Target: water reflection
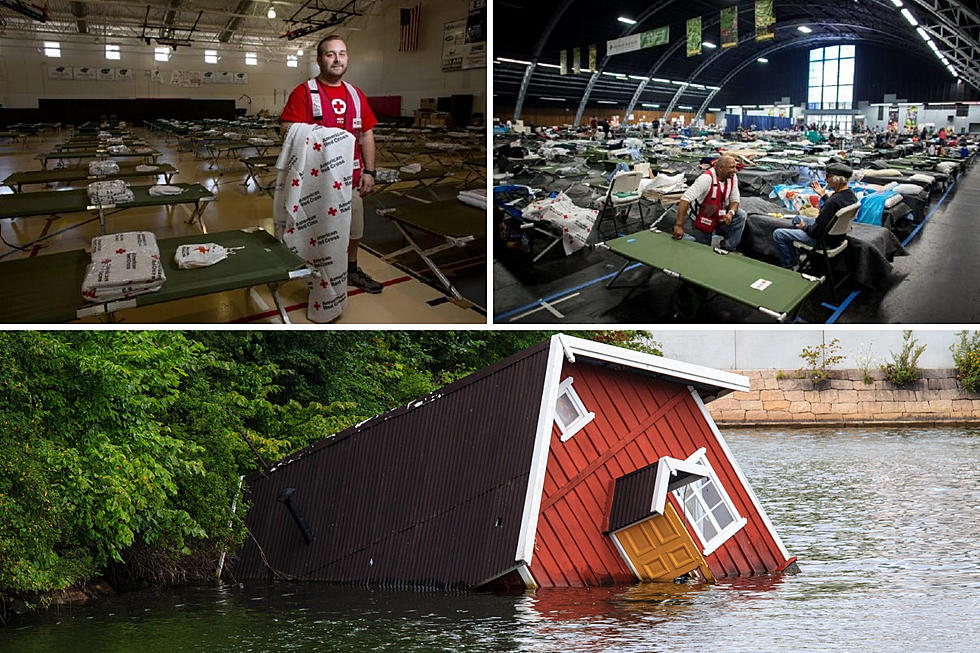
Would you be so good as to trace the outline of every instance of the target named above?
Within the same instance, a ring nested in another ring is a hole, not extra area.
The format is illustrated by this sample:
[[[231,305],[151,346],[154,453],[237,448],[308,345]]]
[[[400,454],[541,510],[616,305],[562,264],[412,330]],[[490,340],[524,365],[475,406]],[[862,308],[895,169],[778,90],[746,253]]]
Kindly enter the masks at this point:
[[[790,553],[799,557],[802,574],[719,580],[716,584],[648,584],[617,588],[548,590],[512,595],[397,592],[307,584],[257,583],[126,594],[92,604],[19,620],[0,632],[0,650],[23,651],[236,651],[660,651],[676,649],[741,651],[804,650],[948,651],[977,649],[972,638],[980,610],[980,429],[824,429],[808,431],[740,431],[725,436]]]

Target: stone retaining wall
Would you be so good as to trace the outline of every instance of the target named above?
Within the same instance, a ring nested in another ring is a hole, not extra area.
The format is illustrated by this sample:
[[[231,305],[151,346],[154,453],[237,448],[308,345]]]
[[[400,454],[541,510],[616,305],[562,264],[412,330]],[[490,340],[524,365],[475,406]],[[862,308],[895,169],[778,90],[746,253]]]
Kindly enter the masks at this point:
[[[831,378],[818,384],[805,379],[795,379],[795,371],[784,371],[780,379],[776,370],[749,370],[735,372],[750,378],[750,392],[736,392],[707,404],[709,411],[717,423],[727,425],[783,424],[940,423],[959,423],[980,422],[980,394],[967,392],[958,387],[955,369],[922,370],[922,378],[912,384],[900,388],[884,380],[880,369],[871,373],[875,380],[872,384],[865,384],[861,370],[840,370],[831,372]]]

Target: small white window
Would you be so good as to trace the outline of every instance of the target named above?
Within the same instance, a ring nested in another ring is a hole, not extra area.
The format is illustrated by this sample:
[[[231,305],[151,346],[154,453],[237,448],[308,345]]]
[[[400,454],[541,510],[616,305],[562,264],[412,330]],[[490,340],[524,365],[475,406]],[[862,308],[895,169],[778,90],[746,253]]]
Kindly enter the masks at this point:
[[[155,47],[154,57],[155,61],[166,62],[170,60],[171,48],[167,47]]]
[[[559,386],[555,410],[555,421],[561,432],[560,441],[565,442],[594,419],[595,415],[587,410],[572,386],[573,378],[568,376]]]
[[[253,66],[257,65],[257,54],[253,52],[245,52],[245,64]]]
[[[205,50],[204,55],[205,63],[210,64],[218,64],[218,55],[217,51],[213,50]]]
[[[105,49],[105,55],[106,59],[111,60],[121,60],[120,46],[112,44],[106,44]]]
[[[61,51],[60,42],[44,42],[44,52],[45,56],[55,58],[61,58]]]
[[[683,508],[685,520],[690,523],[701,541],[704,555],[712,553],[747,523],[746,519],[741,517],[705,456],[705,449],[701,448],[685,461],[705,466],[710,473],[708,477],[685,486],[673,492]]]
[[[287,67],[291,67],[294,68],[298,67],[298,61],[297,56],[293,55],[288,55],[286,62]]]

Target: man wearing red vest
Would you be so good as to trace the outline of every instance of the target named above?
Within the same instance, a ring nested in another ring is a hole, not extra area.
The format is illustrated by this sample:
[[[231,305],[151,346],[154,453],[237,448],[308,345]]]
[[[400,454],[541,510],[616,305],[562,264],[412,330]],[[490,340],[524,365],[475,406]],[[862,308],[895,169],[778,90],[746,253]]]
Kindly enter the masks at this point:
[[[364,212],[362,196],[370,192],[374,184],[375,143],[372,129],[377,122],[364,93],[353,85],[342,80],[348,66],[348,55],[346,43],[339,35],[328,35],[317,44],[317,57],[320,73],[317,77],[297,86],[291,93],[280,116],[281,132],[285,135],[292,123],[318,124],[343,129],[356,136],[352,185],[358,191],[352,194],[350,239],[348,249],[348,284],[370,293],[380,293],[383,287],[357,266],[358,247],[364,231]]]
[[[686,190],[678,204],[677,218],[673,231],[673,239],[685,238],[705,244],[711,244],[711,237],[716,233],[724,237],[720,247],[729,251],[735,251],[740,242],[746,219],[745,211],[739,209],[740,197],[734,157],[723,155]],[[688,213],[692,213],[689,229],[685,230]]]

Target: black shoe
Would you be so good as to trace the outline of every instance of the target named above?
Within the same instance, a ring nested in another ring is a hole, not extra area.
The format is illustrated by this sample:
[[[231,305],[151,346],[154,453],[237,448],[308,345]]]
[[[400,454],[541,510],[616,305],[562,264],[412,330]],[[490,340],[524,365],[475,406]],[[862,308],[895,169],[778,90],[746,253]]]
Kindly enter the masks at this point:
[[[348,285],[353,286],[371,294],[380,294],[383,289],[383,285],[372,278],[359,267],[356,267],[354,271],[348,273]]]

